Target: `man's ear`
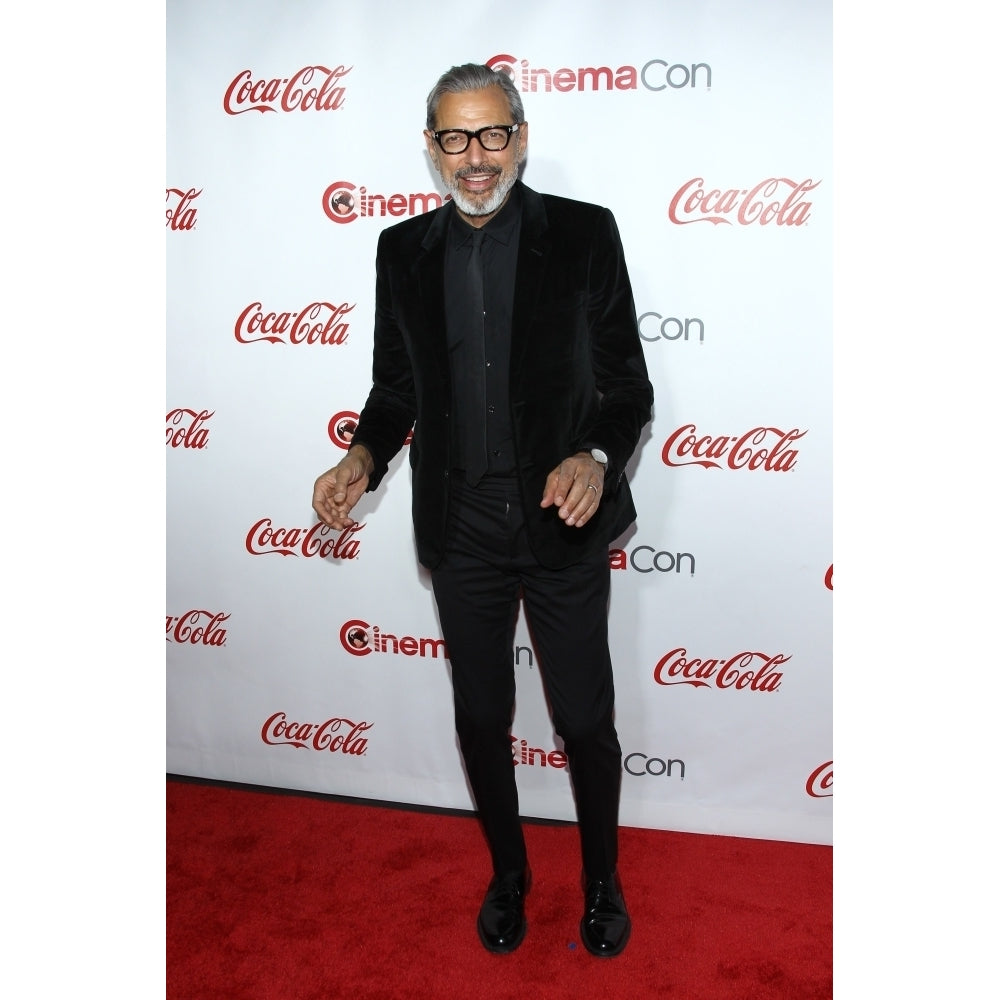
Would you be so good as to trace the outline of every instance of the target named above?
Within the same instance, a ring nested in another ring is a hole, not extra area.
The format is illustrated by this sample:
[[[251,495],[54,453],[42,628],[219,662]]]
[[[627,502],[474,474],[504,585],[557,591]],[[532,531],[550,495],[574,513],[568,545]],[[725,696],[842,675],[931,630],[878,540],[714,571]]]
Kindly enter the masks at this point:
[[[441,169],[438,157],[438,148],[431,132],[425,129],[423,133],[428,153],[436,170],[440,173]]]

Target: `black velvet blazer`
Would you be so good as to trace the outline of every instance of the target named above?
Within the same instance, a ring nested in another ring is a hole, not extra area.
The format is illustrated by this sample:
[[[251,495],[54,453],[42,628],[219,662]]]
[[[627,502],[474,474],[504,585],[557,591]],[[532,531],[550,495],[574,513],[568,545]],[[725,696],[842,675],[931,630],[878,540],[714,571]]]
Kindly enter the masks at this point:
[[[523,210],[513,306],[510,365],[511,420],[529,541],[539,562],[552,569],[564,567],[616,539],[637,516],[624,470],[651,415],[653,392],[647,373],[622,246],[613,215],[607,208],[535,192],[519,181]],[[418,559],[432,569],[443,556],[447,519],[450,460],[451,377],[445,331],[443,272],[448,217],[456,209],[450,200],[442,207],[384,229],[378,241],[372,387],[351,443],[364,443],[376,463],[367,489],[376,490],[411,429],[412,509]],[[582,528],[565,526],[554,507],[539,508],[547,475],[567,456],[597,446],[610,456],[600,511]]]

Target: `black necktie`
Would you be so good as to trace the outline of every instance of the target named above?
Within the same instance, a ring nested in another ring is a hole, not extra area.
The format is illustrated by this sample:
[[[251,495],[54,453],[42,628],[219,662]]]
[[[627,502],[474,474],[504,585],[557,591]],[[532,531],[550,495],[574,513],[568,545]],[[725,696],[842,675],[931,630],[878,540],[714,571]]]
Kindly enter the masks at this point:
[[[465,436],[465,470],[467,483],[475,486],[487,471],[485,407],[485,309],[482,247],[485,234],[480,228],[472,232],[467,274],[469,301],[473,314],[473,328],[476,339],[476,348],[474,352],[478,359],[475,371],[469,373],[475,387],[473,412],[469,414],[470,425]]]

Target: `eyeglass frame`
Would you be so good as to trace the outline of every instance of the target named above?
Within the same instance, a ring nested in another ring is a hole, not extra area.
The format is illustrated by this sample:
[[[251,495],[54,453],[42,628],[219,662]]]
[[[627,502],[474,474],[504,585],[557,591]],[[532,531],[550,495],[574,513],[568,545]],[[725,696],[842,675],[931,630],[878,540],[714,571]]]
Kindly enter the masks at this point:
[[[524,122],[509,125],[495,124],[487,126],[475,131],[457,128],[445,129],[430,132],[439,147],[445,155],[460,155],[468,150],[473,138],[477,140],[484,151],[489,152],[501,152],[507,149],[512,136],[519,131]],[[481,135],[490,130],[505,130],[507,134],[507,140],[502,148],[494,150],[489,149],[482,143]],[[455,151],[445,150],[440,137],[449,133],[457,133],[465,135],[467,141],[465,146],[460,150]]]

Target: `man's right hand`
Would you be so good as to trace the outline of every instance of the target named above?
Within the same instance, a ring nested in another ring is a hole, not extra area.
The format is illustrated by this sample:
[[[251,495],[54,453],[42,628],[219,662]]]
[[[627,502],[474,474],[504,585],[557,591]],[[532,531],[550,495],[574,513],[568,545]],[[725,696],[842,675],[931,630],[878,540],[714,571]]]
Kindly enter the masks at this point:
[[[354,526],[356,522],[349,516],[351,510],[366,490],[371,473],[374,469],[374,461],[366,448],[360,444],[351,447],[340,463],[319,476],[315,483],[312,506],[320,520],[329,527],[340,530]]]

